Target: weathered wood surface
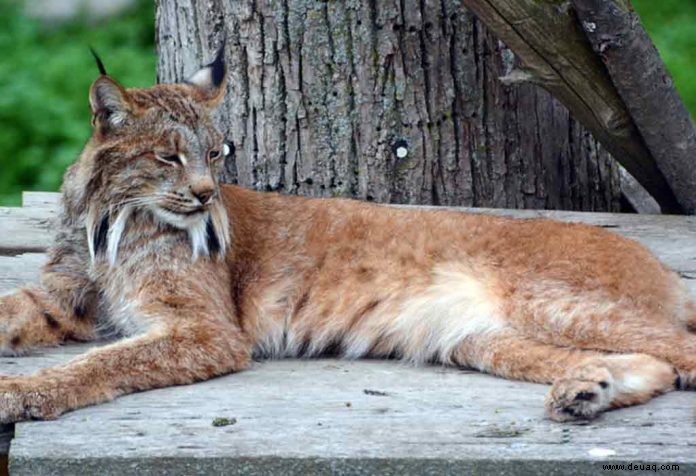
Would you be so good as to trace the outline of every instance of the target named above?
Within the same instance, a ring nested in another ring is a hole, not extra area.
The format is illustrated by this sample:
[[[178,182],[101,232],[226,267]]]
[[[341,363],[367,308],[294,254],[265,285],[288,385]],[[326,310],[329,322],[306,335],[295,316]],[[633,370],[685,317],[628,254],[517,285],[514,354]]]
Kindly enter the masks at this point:
[[[661,207],[657,202],[638,181],[627,172],[625,168],[621,167],[620,172],[622,191],[625,198],[637,213],[646,214],[657,214],[661,213]]]
[[[41,266],[44,264],[46,258],[44,253],[26,253],[12,256],[0,256],[0,295],[10,291],[24,284],[38,282],[40,275]]]
[[[32,209],[47,208],[56,210],[60,199],[60,194],[53,192],[22,192],[22,207]]]
[[[656,399],[650,405],[613,412],[586,426],[556,424],[544,419],[542,405],[547,386],[507,381],[476,373],[438,367],[417,367],[382,361],[288,360],[257,363],[248,371],[189,386],[162,389],[124,397],[107,404],[74,412],[56,421],[19,423],[10,453],[10,473],[20,475],[90,473],[123,474],[125,468],[131,473],[148,474],[305,474],[335,472],[358,474],[464,474],[468,472],[510,474],[595,474],[608,461],[666,463],[679,463],[682,474],[696,473],[696,429],[692,417],[694,394],[679,391]],[[10,372],[36,365],[55,364],[59,359],[47,356],[35,357],[31,365],[16,363],[5,365],[7,359],[0,359],[0,370]],[[212,426],[214,418],[235,418],[237,423],[222,427]],[[599,448],[615,451],[615,456],[600,458],[590,456]]]
[[[249,371],[193,385],[151,391],[119,398],[114,402],[70,413],[55,421],[18,423],[10,451],[10,471],[22,475],[93,473],[104,474],[254,474],[373,473],[394,474],[495,473],[506,474],[597,474],[605,463],[680,464],[679,474],[696,474],[696,400],[691,392],[673,392],[644,406],[612,412],[587,425],[559,425],[544,419],[542,405],[547,386],[508,381],[476,373],[433,366],[416,367],[388,361],[287,360],[255,363]],[[696,297],[696,217],[621,215],[539,211],[488,210],[493,213],[527,217],[542,216],[597,224],[642,241],[686,277]],[[43,255],[9,248],[10,223],[25,223],[25,233],[47,232],[45,221],[55,214],[55,195],[27,196],[24,203],[42,203],[44,216],[34,209],[0,215],[0,246],[12,256],[0,256],[0,295],[21,282],[35,282]],[[21,358],[0,358],[0,374],[23,374],[69,360],[93,345],[73,345],[40,351]],[[214,427],[212,423],[218,416],[237,420],[232,426]],[[594,456],[599,448],[616,452],[604,457]],[[36,247],[45,248],[49,235]],[[23,241],[13,236],[11,244]]]
[[[53,208],[26,209],[10,207],[0,207],[0,255],[10,255],[25,252],[39,252],[45,250],[51,242],[53,234],[51,227],[57,211]]]
[[[457,0],[228,1],[159,0],[157,6],[158,80],[168,82],[184,80],[203,62],[209,61],[225,36],[230,78],[226,99],[218,111],[226,137],[236,145],[236,154],[227,161],[225,179],[252,188],[321,196],[347,196],[379,202],[516,208],[618,211],[620,187],[616,162],[552,95],[532,84],[505,84],[498,79],[509,74],[518,64],[517,57]],[[398,144],[404,144],[409,154],[401,159],[395,154]],[[661,174],[648,171],[644,177],[655,182]],[[593,79],[582,76],[590,90]]]

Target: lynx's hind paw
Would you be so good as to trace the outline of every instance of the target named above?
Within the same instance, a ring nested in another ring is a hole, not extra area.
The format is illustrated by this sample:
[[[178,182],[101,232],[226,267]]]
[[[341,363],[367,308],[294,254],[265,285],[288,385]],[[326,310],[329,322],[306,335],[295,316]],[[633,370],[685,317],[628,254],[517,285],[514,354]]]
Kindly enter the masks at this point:
[[[545,405],[546,411],[550,419],[559,422],[564,422],[578,420],[587,420],[595,418],[599,413],[609,408],[614,394],[612,374],[605,368],[601,367],[585,367],[570,377],[559,380],[555,382],[546,398]]]

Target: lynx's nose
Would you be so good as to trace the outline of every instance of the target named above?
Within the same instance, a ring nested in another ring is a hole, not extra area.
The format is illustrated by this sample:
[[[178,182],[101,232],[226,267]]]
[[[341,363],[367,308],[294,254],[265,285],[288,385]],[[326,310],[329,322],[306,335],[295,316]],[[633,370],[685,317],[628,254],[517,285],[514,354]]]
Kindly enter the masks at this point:
[[[213,194],[213,190],[202,190],[204,191],[193,192],[193,194],[200,202],[203,205],[207,204],[210,200]]]
[[[193,196],[197,198],[202,205],[206,205],[211,199],[214,193],[214,186],[211,180],[204,180],[190,186],[190,189]]]

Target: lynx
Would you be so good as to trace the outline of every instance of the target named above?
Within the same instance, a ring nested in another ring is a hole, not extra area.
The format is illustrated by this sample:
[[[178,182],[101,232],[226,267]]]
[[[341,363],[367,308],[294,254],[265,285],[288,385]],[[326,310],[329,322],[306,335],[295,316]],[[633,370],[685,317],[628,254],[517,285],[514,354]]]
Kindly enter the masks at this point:
[[[642,403],[661,393],[696,386],[696,306],[678,277],[636,242],[595,227],[542,220],[519,220],[446,211],[417,211],[342,199],[314,199],[256,192],[217,183],[227,146],[211,115],[227,88],[222,48],[215,59],[181,84],[159,84],[148,89],[125,89],[109,76],[97,57],[100,74],[89,90],[93,133],[82,153],[65,174],[59,228],[39,285],[26,287],[0,299],[0,346],[5,354],[19,354],[37,346],[57,345],[67,340],[90,341],[109,331],[121,337],[62,365],[32,375],[0,378],[0,421],[55,418],[65,412],[134,392],[199,381],[245,369],[253,357],[306,357],[330,354],[345,358],[380,357],[471,368],[506,378],[552,384],[544,405],[549,418],[558,421],[593,418],[605,410]]]

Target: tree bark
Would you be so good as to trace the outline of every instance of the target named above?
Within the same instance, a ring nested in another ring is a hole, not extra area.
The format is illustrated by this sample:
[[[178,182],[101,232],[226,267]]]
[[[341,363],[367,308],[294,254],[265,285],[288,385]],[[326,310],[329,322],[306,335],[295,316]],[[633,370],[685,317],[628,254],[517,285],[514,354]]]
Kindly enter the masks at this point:
[[[682,213],[688,202],[681,203],[675,195],[672,181],[667,179],[648,148],[600,59],[594,52],[572,10],[570,1],[556,0],[462,0],[521,60],[524,67],[505,78],[510,82],[524,81],[540,85],[561,101],[573,114],[656,200],[664,212]]]
[[[619,94],[625,103],[645,142],[685,211],[690,214],[696,214],[696,129],[690,115],[675,89],[672,79],[647,33],[642,26],[636,12],[632,10],[629,0],[572,0],[584,30],[594,50],[602,60]]]
[[[226,1],[162,0],[157,1],[158,79],[164,82],[181,81],[210,58],[225,36],[230,76],[227,99],[218,114],[227,136],[236,146],[236,156],[227,165],[225,179],[248,187],[314,196],[346,196],[382,202],[523,208],[617,211],[620,200],[619,172],[615,163],[592,136],[549,93],[530,84],[504,84],[497,78],[511,75],[519,65],[515,56],[456,0],[347,0],[343,1],[287,0]]]

